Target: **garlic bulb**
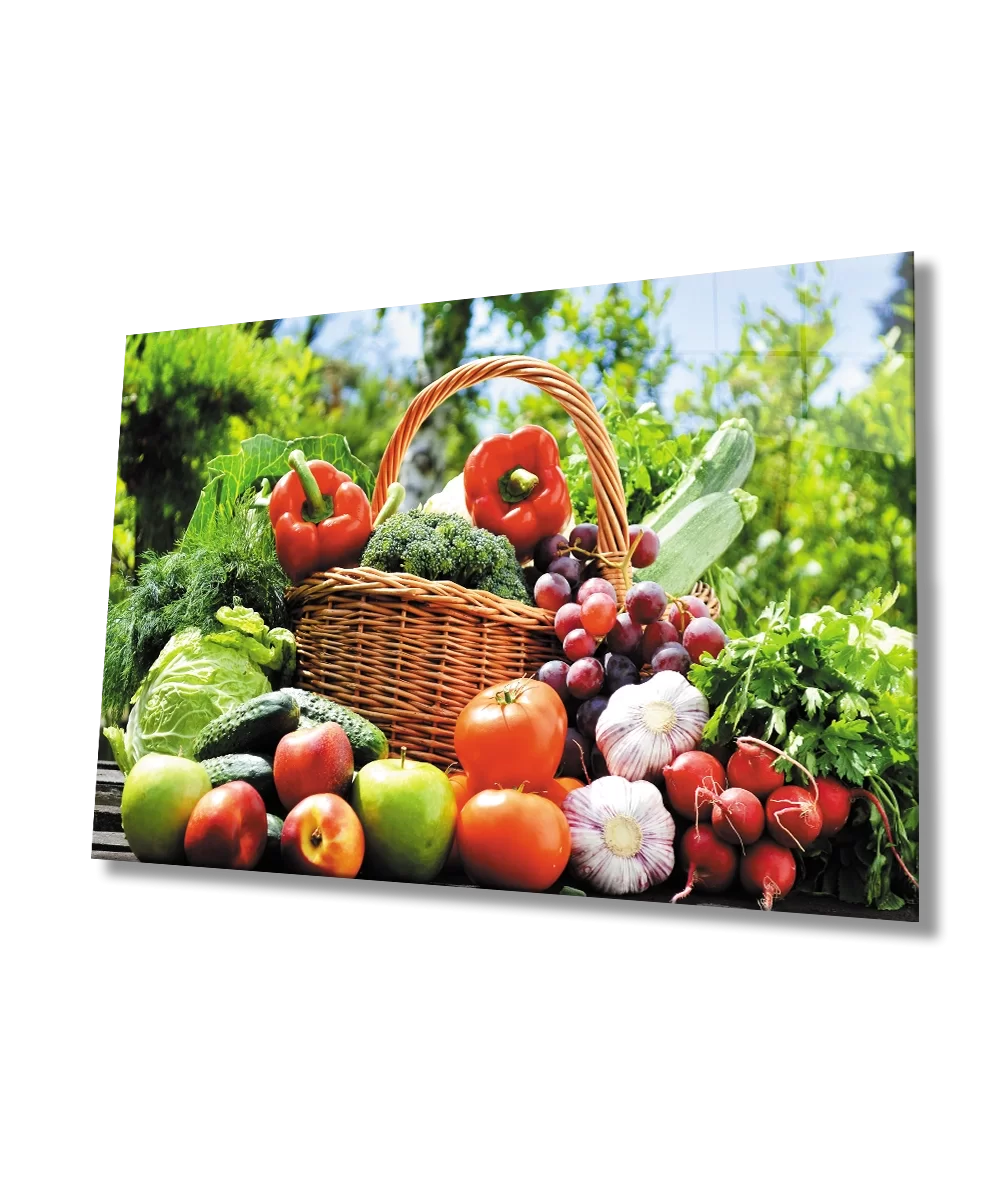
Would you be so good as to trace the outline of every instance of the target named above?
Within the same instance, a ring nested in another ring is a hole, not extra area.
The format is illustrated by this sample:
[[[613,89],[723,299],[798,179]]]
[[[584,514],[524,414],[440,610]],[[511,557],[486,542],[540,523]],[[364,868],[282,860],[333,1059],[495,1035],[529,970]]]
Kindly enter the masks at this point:
[[[578,877],[606,894],[619,895],[643,891],[666,880],[673,870],[675,825],[656,787],[645,781],[633,782],[610,774],[569,793],[563,807],[571,836],[571,866]]]
[[[643,683],[621,687],[611,695],[607,707],[600,717],[596,729],[597,745],[606,762],[610,773],[633,781],[659,779],[664,767],[679,753],[695,748],[700,742],[709,711],[707,700],[702,693],[677,672],[662,671]]]

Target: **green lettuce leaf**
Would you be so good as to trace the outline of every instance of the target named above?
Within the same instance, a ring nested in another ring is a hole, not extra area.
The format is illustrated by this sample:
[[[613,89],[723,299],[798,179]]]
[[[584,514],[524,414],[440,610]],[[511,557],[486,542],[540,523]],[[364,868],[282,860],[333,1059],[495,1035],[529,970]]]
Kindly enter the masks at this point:
[[[111,749],[116,763],[123,775],[127,775],[134,765],[134,761],[125,746],[125,731],[117,726],[111,726],[103,729],[103,733]]]
[[[273,690],[275,677],[279,685],[288,681],[295,665],[295,641],[290,631],[279,627],[271,630],[255,611],[241,607],[221,607],[215,615],[220,628],[206,634],[196,628],[185,628],[171,637],[151,667],[132,700],[132,708],[125,731],[112,727],[104,731],[118,764],[125,774],[143,754],[154,752],[188,757],[196,737],[211,720],[246,700]]]
[[[239,452],[214,457],[207,465],[208,481],[202,491],[184,536],[184,541],[193,541],[211,527],[216,510],[232,511],[238,497],[250,489],[256,489],[266,480],[271,486],[288,471],[288,457],[292,450],[300,449],[307,459],[322,459],[350,476],[370,497],[374,487],[374,477],[366,465],[353,455],[345,438],[338,434],[305,437],[284,441],[268,435],[258,434],[242,442]]]

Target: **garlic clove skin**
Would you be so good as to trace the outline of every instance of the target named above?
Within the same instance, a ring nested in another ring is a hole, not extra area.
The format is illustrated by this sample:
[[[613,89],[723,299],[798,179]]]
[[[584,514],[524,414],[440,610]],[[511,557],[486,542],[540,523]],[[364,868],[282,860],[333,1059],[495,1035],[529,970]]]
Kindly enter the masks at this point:
[[[709,714],[708,702],[701,692],[677,672],[660,672],[644,683],[624,686],[613,693],[597,724],[596,735],[597,744],[612,774],[631,781],[658,779],[663,769],[679,754],[698,746]]]
[[[632,781],[610,774],[570,793],[563,808],[571,833],[571,865],[576,875],[607,895],[622,895],[640,892],[665,881],[674,869],[675,824],[656,787],[645,781]]]

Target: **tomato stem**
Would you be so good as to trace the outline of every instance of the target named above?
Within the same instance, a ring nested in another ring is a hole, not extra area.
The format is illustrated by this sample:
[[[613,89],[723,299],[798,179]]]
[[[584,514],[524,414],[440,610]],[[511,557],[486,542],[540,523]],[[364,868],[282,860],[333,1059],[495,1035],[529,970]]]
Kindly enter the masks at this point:
[[[494,693],[494,698],[501,707],[517,702],[522,694],[526,685],[529,681],[527,676],[506,685]]]

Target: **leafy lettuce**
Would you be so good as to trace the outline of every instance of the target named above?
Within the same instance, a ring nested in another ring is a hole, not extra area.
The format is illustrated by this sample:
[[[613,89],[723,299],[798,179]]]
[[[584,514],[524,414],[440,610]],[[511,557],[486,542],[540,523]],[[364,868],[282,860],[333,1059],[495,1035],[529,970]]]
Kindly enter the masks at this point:
[[[194,741],[207,723],[242,702],[273,689],[272,679],[286,683],[294,669],[295,645],[293,636],[287,629],[268,629],[261,616],[246,608],[220,608],[216,615],[219,629],[206,634],[195,628],[182,629],[168,641],[148,672],[132,700],[132,707],[125,731],[115,727],[104,731],[120,768],[126,773],[142,755],[155,752],[188,757]]]

